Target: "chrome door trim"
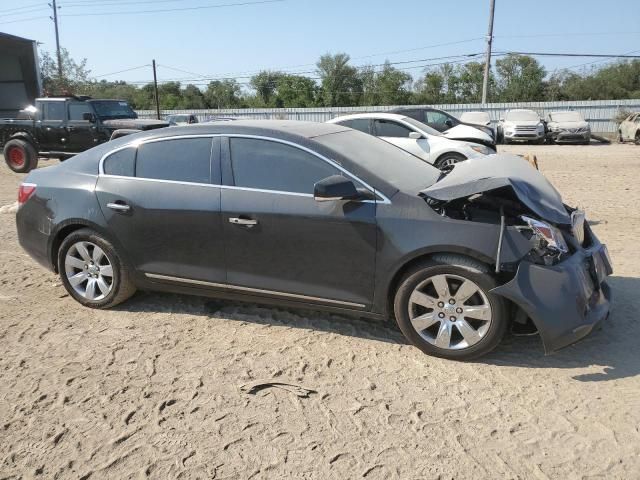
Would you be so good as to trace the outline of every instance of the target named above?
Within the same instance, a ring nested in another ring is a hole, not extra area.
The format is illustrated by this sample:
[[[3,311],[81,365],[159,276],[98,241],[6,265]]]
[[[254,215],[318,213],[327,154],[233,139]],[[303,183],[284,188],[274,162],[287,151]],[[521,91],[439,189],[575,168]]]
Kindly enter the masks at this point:
[[[180,283],[203,286],[225,290],[234,291],[240,291],[252,293],[264,294],[279,297],[301,300],[307,300],[315,302],[321,302],[345,306],[354,307],[362,309],[367,305],[357,303],[304,295],[268,290],[254,288],[228,284],[224,284],[193,279],[184,278],[145,272],[144,275],[150,279],[170,281]]]
[[[176,184],[205,186],[248,191],[288,195],[309,197],[313,198],[313,194],[262,189],[213,184],[208,182],[208,184],[189,182],[114,175],[104,173],[104,161],[111,155],[127,148],[136,148],[141,144],[179,139],[224,137],[233,138],[250,138],[276,142],[288,145],[303,150],[328,163],[358,182],[382,200],[362,200],[358,203],[368,203],[391,204],[390,199],[355,175],[350,172],[334,161],[304,146],[289,141],[276,138],[257,135],[243,134],[232,134],[196,134],[180,135],[146,139],[137,140],[112,150],[103,155],[100,159],[98,176],[113,178],[124,178],[143,181],[150,181]]]

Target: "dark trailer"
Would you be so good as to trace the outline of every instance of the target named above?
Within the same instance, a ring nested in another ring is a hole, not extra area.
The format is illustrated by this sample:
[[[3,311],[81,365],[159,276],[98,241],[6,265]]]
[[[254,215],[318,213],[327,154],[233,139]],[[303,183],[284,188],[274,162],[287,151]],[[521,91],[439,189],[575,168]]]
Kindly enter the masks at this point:
[[[0,32],[0,118],[15,118],[20,110],[34,103],[35,99],[41,95],[41,83],[37,51],[37,46],[35,41]]]

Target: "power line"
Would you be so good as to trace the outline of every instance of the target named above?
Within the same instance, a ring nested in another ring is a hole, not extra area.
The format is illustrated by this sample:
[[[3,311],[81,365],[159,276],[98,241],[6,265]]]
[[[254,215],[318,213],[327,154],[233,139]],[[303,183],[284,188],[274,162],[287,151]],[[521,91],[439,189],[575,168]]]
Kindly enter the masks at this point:
[[[255,1],[237,3],[221,4],[215,5],[191,7],[186,7],[166,9],[129,11],[116,11],[108,12],[90,13],[66,14],[60,15],[66,17],[77,17],[96,16],[119,15],[145,14],[150,13],[160,13],[177,12],[219,8],[220,8],[255,5],[262,4],[268,4],[285,2],[287,0],[261,0]]]
[[[21,6],[22,7],[16,7],[8,9],[2,10],[1,9],[0,13],[10,12],[20,10],[30,9],[37,6],[46,6],[46,2],[37,2],[39,3],[35,3]]]
[[[41,19],[47,19],[50,17],[46,16],[36,16],[38,17],[33,17],[22,19],[13,20],[4,22],[0,22],[0,25],[16,23],[29,21]]]
[[[543,52],[520,52],[511,51],[507,52],[501,52],[503,53],[512,55],[535,56],[563,57],[585,57],[608,58],[620,58],[639,59],[640,55],[632,55],[624,54],[620,55],[612,54],[595,54],[573,53],[565,53]]]
[[[100,78],[104,77],[118,74],[136,70],[149,67],[151,66],[150,64],[146,64],[144,65],[143,65],[122,70],[105,74],[94,76],[94,78]]]
[[[45,5],[44,7],[40,6],[36,7],[31,7],[30,9],[22,11],[12,13],[8,13],[0,12],[0,16],[3,18],[5,17],[16,16],[34,13],[47,10],[49,9],[49,7]]]

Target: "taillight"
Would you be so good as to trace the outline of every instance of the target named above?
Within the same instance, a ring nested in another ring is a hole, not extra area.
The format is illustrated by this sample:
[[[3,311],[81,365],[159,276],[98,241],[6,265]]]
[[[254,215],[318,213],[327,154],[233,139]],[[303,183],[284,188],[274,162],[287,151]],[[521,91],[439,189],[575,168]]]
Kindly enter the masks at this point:
[[[28,201],[35,192],[37,185],[30,183],[22,183],[19,188],[18,195],[18,201],[19,205],[22,205]]]

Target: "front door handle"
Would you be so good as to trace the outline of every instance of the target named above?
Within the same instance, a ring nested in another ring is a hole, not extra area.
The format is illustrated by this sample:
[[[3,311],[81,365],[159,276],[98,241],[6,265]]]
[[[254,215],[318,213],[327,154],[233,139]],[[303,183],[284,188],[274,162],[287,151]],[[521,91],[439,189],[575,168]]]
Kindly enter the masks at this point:
[[[230,223],[234,224],[235,225],[244,226],[250,228],[258,224],[258,221],[253,219],[242,218],[236,217],[232,217],[228,219]]]
[[[129,205],[121,203],[107,203],[106,207],[116,211],[122,212],[126,212],[130,211],[131,207]]]

